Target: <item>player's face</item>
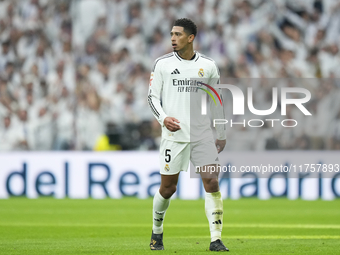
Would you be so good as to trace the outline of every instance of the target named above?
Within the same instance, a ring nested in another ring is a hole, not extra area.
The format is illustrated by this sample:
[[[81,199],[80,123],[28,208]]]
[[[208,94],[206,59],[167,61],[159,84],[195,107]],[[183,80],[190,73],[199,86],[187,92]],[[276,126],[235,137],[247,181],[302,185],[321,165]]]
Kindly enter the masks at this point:
[[[184,32],[184,28],[180,26],[173,26],[171,33],[170,32],[171,37],[171,41],[173,50],[176,52],[183,50],[187,47],[189,43],[191,43],[193,39],[193,35],[188,35]]]

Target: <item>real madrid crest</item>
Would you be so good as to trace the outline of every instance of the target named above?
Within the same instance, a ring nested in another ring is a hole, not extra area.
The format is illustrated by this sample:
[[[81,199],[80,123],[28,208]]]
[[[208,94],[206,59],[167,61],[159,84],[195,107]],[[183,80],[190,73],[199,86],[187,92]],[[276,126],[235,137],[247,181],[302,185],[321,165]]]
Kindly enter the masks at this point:
[[[170,168],[168,164],[166,164],[164,169],[165,169],[166,172],[169,172],[170,170]]]
[[[203,68],[200,68],[198,72],[199,77],[203,78],[202,77],[204,76],[204,72]]]

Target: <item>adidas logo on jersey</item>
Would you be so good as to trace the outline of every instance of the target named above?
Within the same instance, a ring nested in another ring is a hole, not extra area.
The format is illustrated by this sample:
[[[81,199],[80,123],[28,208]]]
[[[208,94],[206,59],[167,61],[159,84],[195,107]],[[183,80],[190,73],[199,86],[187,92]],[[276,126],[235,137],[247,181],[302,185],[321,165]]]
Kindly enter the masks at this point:
[[[222,221],[221,220],[217,220],[219,221],[212,222],[212,224],[222,224]]]
[[[180,74],[179,70],[177,68],[170,74]]]

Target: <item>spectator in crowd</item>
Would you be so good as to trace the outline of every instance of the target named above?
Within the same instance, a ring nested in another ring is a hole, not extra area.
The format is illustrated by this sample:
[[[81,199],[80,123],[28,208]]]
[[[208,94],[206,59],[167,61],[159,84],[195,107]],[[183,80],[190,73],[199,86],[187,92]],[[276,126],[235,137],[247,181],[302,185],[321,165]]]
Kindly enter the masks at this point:
[[[27,110],[23,109],[19,109],[17,113],[19,119],[15,125],[15,129],[16,128],[18,133],[18,137],[20,137],[20,145],[21,149],[27,150],[32,149],[33,131],[32,124],[29,122]]]
[[[267,124],[262,128],[254,129],[247,127],[228,128],[229,143],[226,149],[233,150],[299,149],[340,149],[338,126],[340,109],[339,98],[340,83],[337,79],[340,73],[340,0],[277,0],[273,1],[247,0],[222,1],[218,0],[130,0],[70,0],[1,0],[0,5],[0,120],[0,145],[3,150],[59,150],[63,149],[92,150],[98,138],[104,136],[108,126],[115,126],[121,135],[132,130],[136,135],[126,134],[136,140],[132,147],[120,146],[124,148],[146,150],[158,148],[160,132],[145,101],[151,67],[156,57],[171,51],[168,31],[174,19],[185,17],[195,20],[200,31],[195,41],[197,50],[215,59],[220,70],[222,83],[232,78],[245,93],[248,84],[234,78],[246,79],[255,78],[260,82],[252,84],[254,91],[254,107],[258,109],[269,109],[272,102],[272,86],[285,87],[290,86],[308,88],[312,93],[312,99],[306,106],[313,114],[312,118],[299,114],[298,109],[287,109],[287,116],[297,120],[299,125],[294,131],[281,128],[273,128]],[[273,84],[265,84],[265,78],[277,78]],[[227,119],[243,121],[227,112]],[[230,95],[225,95],[227,104],[231,99]],[[279,106],[273,117],[278,118]],[[319,78],[306,81],[302,78]],[[246,112],[247,119],[253,117]]]
[[[3,127],[0,131],[0,151],[9,151],[18,150],[22,148],[20,147],[25,145],[25,143],[24,138],[22,132],[14,127],[12,123],[11,124],[11,119],[10,115],[8,115],[3,118]]]
[[[55,129],[53,145],[53,150],[69,150],[74,149],[74,135],[75,131],[74,124],[75,119],[74,116],[74,103],[67,88],[63,86],[60,98],[54,97],[52,100],[53,105],[52,106],[52,110],[53,114],[52,116],[55,122]]]

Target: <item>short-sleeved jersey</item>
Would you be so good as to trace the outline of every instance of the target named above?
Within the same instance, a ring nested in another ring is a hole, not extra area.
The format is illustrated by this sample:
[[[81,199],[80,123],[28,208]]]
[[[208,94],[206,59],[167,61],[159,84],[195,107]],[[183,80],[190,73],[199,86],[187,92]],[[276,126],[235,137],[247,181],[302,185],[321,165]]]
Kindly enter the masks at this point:
[[[208,92],[215,96],[211,89],[218,83],[220,77],[218,68],[213,60],[196,51],[193,60],[186,60],[181,58],[176,52],[172,52],[161,57],[156,60],[151,74],[149,87],[148,102],[152,112],[162,127],[162,138],[165,139],[178,142],[191,142],[214,136],[210,127],[210,120],[208,116],[201,114],[201,101],[202,95],[206,96]],[[222,103],[216,98],[217,104],[210,98],[210,109],[213,117],[221,119],[224,118]],[[175,132],[169,131],[164,125],[164,119],[169,116],[179,120],[181,129]],[[217,130],[217,139],[224,140],[226,135],[223,128]],[[200,84],[198,81],[203,79],[208,82],[208,86]],[[217,90],[220,97],[222,100],[220,90]]]

